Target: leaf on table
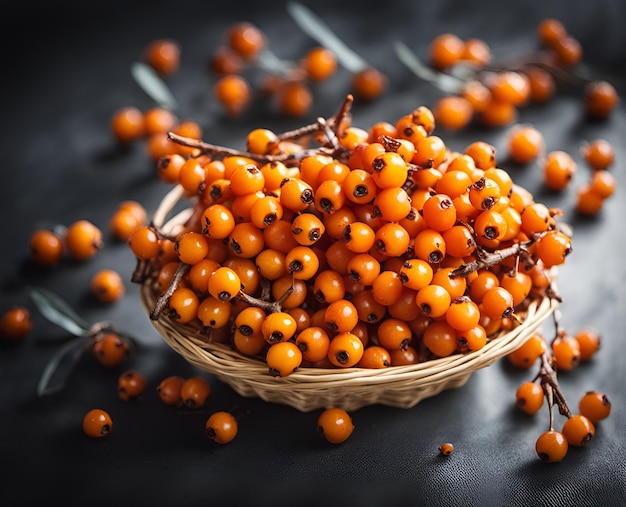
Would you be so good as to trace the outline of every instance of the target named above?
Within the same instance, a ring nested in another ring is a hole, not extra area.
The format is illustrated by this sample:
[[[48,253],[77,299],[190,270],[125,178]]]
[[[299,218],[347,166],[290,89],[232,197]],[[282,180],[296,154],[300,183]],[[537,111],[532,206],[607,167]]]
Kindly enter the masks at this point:
[[[134,62],[131,66],[131,72],[133,77],[137,83],[157,104],[166,109],[173,111],[178,107],[176,100],[169,88],[157,73],[149,65],[142,62]]]
[[[72,334],[76,336],[83,336],[87,334],[90,328],[89,324],[76,313],[66,302],[53,292],[43,288],[34,288],[30,290],[30,295],[39,310],[45,318]]]
[[[41,397],[58,392],[64,388],[71,373],[78,363],[84,351],[91,341],[83,336],[72,340],[63,345],[54,355],[49,361],[43,371],[37,386],[37,395]],[[50,385],[55,375],[61,371],[61,379],[54,385]]]

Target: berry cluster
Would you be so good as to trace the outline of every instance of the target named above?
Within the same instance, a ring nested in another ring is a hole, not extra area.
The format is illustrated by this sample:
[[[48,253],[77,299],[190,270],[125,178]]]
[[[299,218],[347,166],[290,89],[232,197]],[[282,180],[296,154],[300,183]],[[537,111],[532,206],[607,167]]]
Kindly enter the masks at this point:
[[[432,108],[438,123],[442,127],[452,130],[466,128],[473,120],[482,126],[498,127],[510,124],[516,120],[520,109],[530,104],[541,104],[551,99],[560,87],[572,87],[580,91],[586,115],[591,119],[602,120],[608,118],[619,102],[617,91],[609,81],[585,78],[577,69],[583,59],[583,48],[579,41],[557,19],[547,18],[538,25],[536,36],[539,46],[538,50],[528,55],[519,55],[501,62],[495,61],[490,47],[484,40],[476,38],[465,40],[453,33],[442,33],[432,40],[428,49],[428,68],[416,64],[414,57],[403,59],[418,76],[431,81],[445,93]]]
[[[243,354],[264,359],[271,375],[285,376],[302,367],[381,368],[481,349],[495,333],[516,326],[527,303],[540,296],[555,297],[552,268],[563,263],[572,249],[568,229],[557,222],[558,210],[551,210],[513,182],[506,170],[497,167],[494,147],[478,140],[461,153],[451,152],[434,132],[435,120],[432,111],[423,105],[392,123],[380,122],[365,130],[350,125],[348,112],[353,99],[349,95],[335,117],[280,135],[264,129],[251,130],[247,137],[248,152],[241,152],[171,135],[172,139],[197,151],[178,169],[178,188],[193,203],[191,214],[180,230],[168,235],[152,224],[135,230],[128,242],[138,261],[133,281],[153,284],[159,296],[150,318],[157,319],[162,313],[179,324],[196,325],[210,340],[226,341]]]

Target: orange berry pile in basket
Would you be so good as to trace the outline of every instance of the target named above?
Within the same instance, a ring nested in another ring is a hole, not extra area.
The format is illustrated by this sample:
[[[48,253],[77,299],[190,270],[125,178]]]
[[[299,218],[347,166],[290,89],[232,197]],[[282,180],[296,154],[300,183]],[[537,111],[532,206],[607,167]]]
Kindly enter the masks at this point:
[[[179,169],[176,192],[190,202],[187,216],[171,230],[162,227],[162,216],[131,234],[128,245],[138,259],[132,281],[151,285],[158,297],[150,318],[166,317],[181,325],[194,326],[204,339],[228,343],[242,354],[266,360],[270,375],[286,376],[299,368],[383,368],[478,350],[498,333],[518,325],[529,302],[544,297],[556,298],[553,267],[564,263],[571,249],[569,228],[558,222],[559,212],[534,200],[532,194],[514,183],[507,171],[497,166],[494,147],[478,140],[463,153],[450,151],[436,134],[433,111],[422,105],[393,123],[380,122],[366,130],[350,125],[350,94],[335,117],[279,135],[263,128],[249,131],[245,152],[171,135],[171,139],[194,150]]]

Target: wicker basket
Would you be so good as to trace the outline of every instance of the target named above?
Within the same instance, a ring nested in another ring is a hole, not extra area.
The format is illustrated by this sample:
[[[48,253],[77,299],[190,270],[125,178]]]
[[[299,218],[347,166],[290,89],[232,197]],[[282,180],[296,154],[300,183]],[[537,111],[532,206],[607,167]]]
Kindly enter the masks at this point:
[[[206,341],[195,326],[177,324],[164,314],[152,322],[167,344],[190,363],[210,373],[244,397],[257,397],[269,402],[289,405],[303,412],[333,406],[353,411],[364,406],[376,404],[409,409],[425,398],[434,396],[444,390],[463,386],[474,371],[488,366],[521,346],[556,309],[559,303],[553,298],[546,297],[530,303],[522,315],[523,321],[511,331],[492,337],[482,349],[474,352],[453,355],[408,366],[397,366],[381,369],[348,368],[340,369],[302,368],[285,377],[274,377],[269,374],[267,364],[260,359],[245,356],[225,344]],[[190,215],[186,209],[165,223],[165,217],[183,194],[178,186],[164,198],[153,219],[154,223],[166,230],[172,231]],[[140,298],[148,314],[152,311],[158,295],[149,281],[141,285]]]

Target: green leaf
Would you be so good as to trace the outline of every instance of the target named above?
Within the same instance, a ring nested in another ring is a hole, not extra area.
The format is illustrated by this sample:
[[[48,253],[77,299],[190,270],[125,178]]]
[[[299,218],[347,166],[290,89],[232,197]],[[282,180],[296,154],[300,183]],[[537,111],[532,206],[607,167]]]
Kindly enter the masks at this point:
[[[177,102],[167,85],[165,83],[152,67],[142,62],[134,62],[131,67],[131,72],[133,77],[139,86],[158,104],[162,107],[171,111],[177,110]]]
[[[54,355],[49,361],[43,371],[37,387],[37,395],[40,397],[58,392],[64,388],[71,373],[78,363],[84,352],[90,343],[90,339],[84,337],[80,337],[72,340],[63,345]],[[67,364],[63,361],[68,359],[69,354],[70,362],[60,381],[54,386],[49,385],[54,375],[61,367]]]
[[[30,295],[42,315],[52,322],[75,336],[83,336],[88,334],[90,327],[68,304],[53,292],[43,288],[34,288],[30,290]]]

